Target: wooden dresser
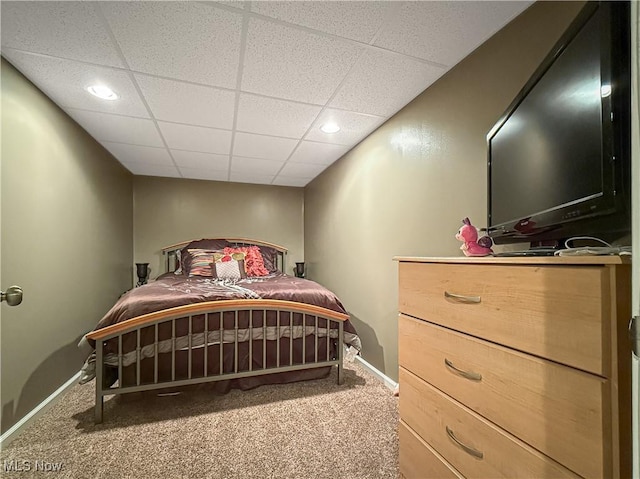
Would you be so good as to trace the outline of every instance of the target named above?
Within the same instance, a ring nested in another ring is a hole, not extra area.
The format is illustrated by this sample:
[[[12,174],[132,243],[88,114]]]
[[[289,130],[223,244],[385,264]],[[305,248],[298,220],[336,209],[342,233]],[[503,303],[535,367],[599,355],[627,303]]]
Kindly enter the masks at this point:
[[[630,262],[627,257],[434,258],[396,257],[399,263],[400,473],[405,478],[622,478],[631,478],[631,394],[630,345],[626,328],[630,317]]]

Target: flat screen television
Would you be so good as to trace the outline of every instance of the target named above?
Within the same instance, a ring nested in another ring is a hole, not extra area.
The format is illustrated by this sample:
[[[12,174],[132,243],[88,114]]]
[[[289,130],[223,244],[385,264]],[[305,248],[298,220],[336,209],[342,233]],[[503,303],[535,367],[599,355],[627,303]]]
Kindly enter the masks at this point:
[[[630,23],[628,2],[588,2],[487,136],[488,150],[488,233],[496,244],[529,242],[532,246],[547,250],[562,246],[567,239],[579,236],[594,237],[611,242],[629,233],[631,220],[630,181]]]

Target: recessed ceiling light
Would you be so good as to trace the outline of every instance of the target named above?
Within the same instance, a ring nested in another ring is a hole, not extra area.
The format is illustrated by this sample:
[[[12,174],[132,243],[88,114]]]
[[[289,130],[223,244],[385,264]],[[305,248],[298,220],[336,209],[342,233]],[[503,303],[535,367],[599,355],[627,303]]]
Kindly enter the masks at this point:
[[[99,98],[106,100],[114,100],[118,99],[118,95],[109,88],[105,86],[101,85],[92,85],[86,89],[93,95]]]
[[[325,124],[321,126],[320,130],[326,133],[335,133],[339,131],[340,131],[340,127],[335,123],[331,122]]]

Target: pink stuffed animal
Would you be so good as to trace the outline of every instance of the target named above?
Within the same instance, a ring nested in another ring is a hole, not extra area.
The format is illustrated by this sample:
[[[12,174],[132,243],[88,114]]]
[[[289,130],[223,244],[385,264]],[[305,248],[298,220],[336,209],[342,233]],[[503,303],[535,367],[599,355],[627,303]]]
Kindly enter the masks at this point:
[[[469,219],[465,218],[463,221],[463,225],[455,236],[458,240],[463,242],[463,244],[460,248],[466,256],[486,256],[493,253],[491,248],[492,242],[490,237],[486,236],[478,239],[478,230],[473,226],[471,224]]]

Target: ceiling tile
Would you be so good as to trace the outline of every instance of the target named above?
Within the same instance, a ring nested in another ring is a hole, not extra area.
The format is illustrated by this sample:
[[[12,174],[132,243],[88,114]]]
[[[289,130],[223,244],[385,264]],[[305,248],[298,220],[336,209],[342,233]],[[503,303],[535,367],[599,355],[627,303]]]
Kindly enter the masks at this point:
[[[343,145],[353,146],[369,134],[385,121],[384,117],[356,113],[333,109],[326,109],[315,122],[311,130],[305,137],[306,140],[312,140]],[[341,127],[340,131],[333,133],[325,133],[319,129],[321,126],[332,121]]]
[[[273,180],[273,176],[248,173],[231,172],[230,177],[230,181],[235,182],[246,183],[261,184],[265,184],[269,185]]]
[[[231,88],[236,87],[239,60],[242,18],[242,14],[219,8],[194,2],[103,2],[101,7],[111,26],[130,68],[133,70],[200,83]]]
[[[332,34],[366,43],[371,41],[393,7],[393,3],[377,1],[341,1],[329,2],[307,1],[264,1],[252,3],[252,11],[290,23],[300,25]]]
[[[103,113],[66,108],[65,111],[97,140],[141,145],[163,147],[164,144],[152,120],[128,117]]]
[[[187,168],[203,170],[215,170],[227,173],[229,168],[229,156],[185,151],[172,150],[172,154],[177,166],[180,168]]]
[[[358,112],[384,116],[390,116],[403,107],[443,74],[446,70],[428,64],[392,53],[382,51],[368,50],[359,60],[347,79],[331,102],[330,106]]]
[[[401,10],[393,23],[384,28],[374,44],[384,48],[449,66],[453,66],[534,2],[528,1],[461,1],[457,2],[447,1],[417,1],[415,2],[403,2],[398,6]],[[428,21],[428,28],[425,28],[425,21]]]
[[[283,186],[302,187],[306,186],[311,180],[307,178],[298,178],[278,176],[273,181],[273,185]]]
[[[289,139],[265,136],[247,133],[236,133],[233,148],[233,155],[247,157],[285,161],[289,156],[298,142],[298,140]]]
[[[169,148],[174,149],[185,150],[208,153],[230,154],[232,133],[230,130],[224,130],[186,125],[158,121],[158,125],[165,140]]]
[[[238,111],[237,129],[241,131],[301,139],[320,111],[321,107],[241,93]]]
[[[104,141],[100,143],[122,163],[127,164],[141,162],[143,163],[174,166],[173,162],[167,150],[163,148],[133,145],[109,142]]]
[[[61,107],[69,107],[89,110],[148,118],[148,112],[128,74],[122,71],[109,68],[90,65],[69,60],[25,53],[15,50],[6,50],[2,54],[28,78],[32,78],[34,83],[48,96]],[[120,97],[113,101],[100,99],[89,93],[86,88],[93,85],[101,85],[108,86]]]
[[[341,157],[350,150],[349,146],[331,144],[307,141],[303,141],[298,146],[289,160],[289,163],[309,163],[325,165],[329,165]]]
[[[204,180],[227,181],[228,176],[228,172],[205,169],[179,167],[178,169],[184,178]]]
[[[319,174],[325,169],[326,169],[327,165],[318,164],[302,163],[294,163],[288,162],[280,172],[280,176],[287,177],[308,178],[310,179],[315,177]]]
[[[124,66],[103,22],[99,17],[91,2],[57,2],[2,1],[1,43],[3,48],[7,47],[88,62],[119,67]]]
[[[233,119],[235,108],[235,93],[231,91],[186,83],[178,81],[168,80],[136,74],[135,78],[155,118],[161,120],[218,128],[231,129],[233,125]]]
[[[309,103],[324,105],[347,73],[357,58],[361,48],[342,40],[338,40],[254,18],[249,23],[242,81],[242,90],[250,92]]]
[[[131,163],[124,163],[124,166],[135,175],[155,176],[166,177],[180,177],[180,174],[175,166],[161,165],[133,162]]]
[[[284,164],[284,161],[278,161],[249,158],[239,157],[233,156],[231,164],[231,173],[241,173],[261,175],[269,175],[272,177],[281,169]]]

